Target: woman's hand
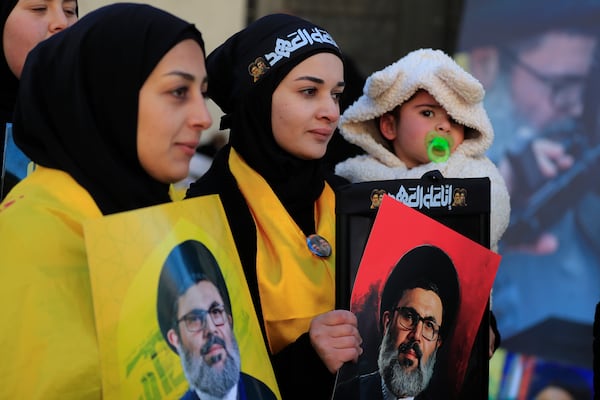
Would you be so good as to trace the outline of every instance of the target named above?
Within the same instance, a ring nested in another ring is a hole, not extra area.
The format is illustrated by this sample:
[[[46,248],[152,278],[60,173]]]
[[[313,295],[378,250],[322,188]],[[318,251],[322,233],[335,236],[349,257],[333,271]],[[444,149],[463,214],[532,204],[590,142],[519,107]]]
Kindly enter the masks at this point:
[[[309,333],[311,344],[330,372],[335,373],[345,362],[352,361],[356,362],[363,351],[361,347],[362,340],[357,327],[357,321],[356,317],[352,312],[345,310],[335,310],[316,316],[310,323]]]

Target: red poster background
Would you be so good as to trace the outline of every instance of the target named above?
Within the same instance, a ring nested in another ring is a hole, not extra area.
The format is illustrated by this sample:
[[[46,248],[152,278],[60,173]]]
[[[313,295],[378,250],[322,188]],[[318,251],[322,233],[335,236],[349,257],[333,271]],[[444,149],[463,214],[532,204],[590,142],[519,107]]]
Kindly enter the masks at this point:
[[[449,346],[449,354],[448,365],[435,368],[448,368],[450,382],[454,382],[456,391],[460,389],[469,360],[470,353],[486,306],[501,257],[497,254],[423,214],[399,202],[390,196],[386,196],[380,207],[362,257],[351,295],[351,310],[357,314],[365,351],[361,357],[377,357],[378,345],[381,339],[378,322],[380,294],[388,275],[403,255],[410,250],[421,245],[428,244],[436,246],[445,251],[454,263],[458,277],[460,289],[460,303],[453,337],[442,346]],[[359,371],[360,375],[373,371]]]

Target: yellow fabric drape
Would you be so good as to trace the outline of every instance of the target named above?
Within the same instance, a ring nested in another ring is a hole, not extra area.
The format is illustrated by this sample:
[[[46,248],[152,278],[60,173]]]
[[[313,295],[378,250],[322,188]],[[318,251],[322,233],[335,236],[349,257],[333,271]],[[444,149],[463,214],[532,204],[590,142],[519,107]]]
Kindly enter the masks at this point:
[[[316,315],[333,310],[335,303],[335,200],[333,190],[326,184],[323,192],[315,204],[316,233],[327,239],[332,247],[332,255],[325,259],[312,254],[307,245],[306,237],[285,209],[266,181],[243,161],[233,148],[230,153],[229,166],[245,198],[255,222],[257,230],[257,277],[264,321],[269,345],[272,352],[276,353],[289,344],[295,341],[302,333],[307,332],[311,321]]]
[[[61,171],[37,166],[35,170],[12,190],[0,206],[0,314],[0,345],[2,349],[0,399],[98,399],[102,398],[99,358],[91,291],[83,233],[82,220],[101,217],[101,213],[89,194],[67,174]]]

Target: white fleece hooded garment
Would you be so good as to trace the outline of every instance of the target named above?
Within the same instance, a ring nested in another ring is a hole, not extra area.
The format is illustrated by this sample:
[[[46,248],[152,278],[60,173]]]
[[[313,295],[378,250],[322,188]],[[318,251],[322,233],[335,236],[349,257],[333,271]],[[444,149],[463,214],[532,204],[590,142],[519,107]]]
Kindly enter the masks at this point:
[[[362,96],[344,112],[339,121],[340,132],[347,141],[364,149],[367,154],[351,158],[336,165],[335,173],[353,182],[399,179],[418,179],[426,172],[437,169],[444,177],[453,178],[489,177],[491,182],[491,227],[490,238],[492,250],[497,251],[498,243],[508,224],[510,215],[510,202],[505,183],[496,167],[485,155],[493,140],[493,129],[483,105],[484,91],[482,85],[451,58],[440,50],[420,49],[410,53],[396,62],[372,74],[366,81]],[[405,102],[420,89],[426,90],[435,98],[454,120],[465,126],[465,139],[445,162],[424,164],[410,169],[394,154],[379,131],[377,118]]]

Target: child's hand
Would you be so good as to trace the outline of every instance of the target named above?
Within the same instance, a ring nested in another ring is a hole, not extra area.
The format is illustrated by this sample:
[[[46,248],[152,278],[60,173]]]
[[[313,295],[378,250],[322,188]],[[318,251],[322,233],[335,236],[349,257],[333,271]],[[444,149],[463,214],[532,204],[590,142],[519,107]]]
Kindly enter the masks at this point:
[[[345,362],[352,361],[356,362],[363,351],[361,347],[362,341],[357,326],[357,320],[355,315],[349,311],[345,310],[335,310],[316,316],[312,321],[309,329],[309,333],[311,344],[330,372],[335,373]]]

